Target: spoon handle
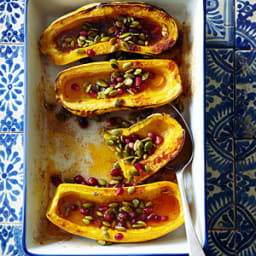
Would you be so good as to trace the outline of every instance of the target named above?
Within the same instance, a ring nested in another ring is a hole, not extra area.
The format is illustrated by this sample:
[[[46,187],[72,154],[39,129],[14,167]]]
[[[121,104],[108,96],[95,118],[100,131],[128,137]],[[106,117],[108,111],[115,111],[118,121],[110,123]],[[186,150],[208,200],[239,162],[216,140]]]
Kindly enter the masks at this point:
[[[183,170],[180,170],[180,171],[176,173],[180,192],[183,209],[184,219],[184,221],[186,233],[188,243],[189,251],[189,255],[192,256],[203,256],[205,255],[203,250],[199,242],[196,234],[194,230],[192,222],[190,213],[187,199],[186,194],[184,187],[183,176]]]

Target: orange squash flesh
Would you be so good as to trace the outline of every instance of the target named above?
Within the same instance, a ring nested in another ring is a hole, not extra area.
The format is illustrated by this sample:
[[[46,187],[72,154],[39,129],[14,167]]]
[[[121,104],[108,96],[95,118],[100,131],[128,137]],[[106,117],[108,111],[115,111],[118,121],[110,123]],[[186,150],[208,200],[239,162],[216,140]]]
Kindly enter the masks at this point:
[[[86,64],[70,68],[63,71],[59,74],[56,80],[56,92],[57,98],[63,106],[65,108],[74,114],[82,116],[96,115],[119,110],[127,110],[135,108],[145,108],[163,105],[177,98],[181,94],[182,90],[181,81],[177,64],[171,60],[131,60],[127,61],[118,61],[119,70],[124,72],[123,64],[129,62],[133,64],[130,68],[139,68],[153,73],[153,78],[150,78],[145,81],[145,89],[138,93],[133,95],[127,93],[123,95],[113,97],[104,99],[97,99],[86,93],[83,87],[83,83],[88,80],[92,81],[99,79],[109,78],[111,73],[117,71],[111,67],[110,62],[102,62]],[[77,83],[82,88],[78,91],[72,89],[72,84]],[[116,107],[115,103],[117,99],[122,99],[122,104]]]
[[[118,137],[119,136],[127,137],[133,134],[139,135],[141,138],[147,137],[148,132],[153,132],[154,134],[162,136],[164,140],[162,144],[157,147],[153,154],[149,155],[146,159],[139,160],[137,163],[148,166],[150,168],[150,172],[145,171],[138,176],[133,176],[132,181],[136,184],[141,182],[155,173],[163,167],[170,161],[176,157],[181,150],[183,146],[185,138],[185,131],[178,122],[167,114],[153,114],[149,116],[144,120],[137,123],[133,125],[128,128],[117,129],[119,133]],[[132,173],[135,169],[134,165],[129,162],[123,160],[119,157],[117,157],[125,178],[129,179],[130,181]],[[116,131],[116,130],[105,132],[104,136],[106,143],[110,138],[112,133]],[[111,146],[111,147],[115,152],[115,147]]]
[[[164,181],[145,185],[135,186],[135,192],[132,194],[128,194],[128,187],[124,187],[122,195],[116,195],[117,188],[97,188],[83,185],[73,184],[60,184],[57,189],[46,214],[47,218],[54,224],[70,233],[89,238],[99,240],[122,243],[131,242],[138,242],[150,240],[160,237],[177,228],[184,222],[180,196],[177,184],[170,182]],[[136,198],[147,201],[152,201],[153,211],[162,216],[168,216],[168,220],[159,222],[148,222],[147,227],[134,229],[135,228],[130,228],[125,231],[120,231],[110,228],[106,229],[109,235],[109,239],[105,237],[100,226],[93,223],[93,222],[87,225],[82,222],[83,215],[78,211],[71,213],[69,217],[64,217],[60,210],[62,204],[67,200],[72,200],[89,201],[98,204],[106,204],[114,202],[130,201]],[[123,233],[123,240],[118,241],[114,238],[117,233]]]
[[[54,63],[58,65],[64,65],[73,62],[82,58],[88,57],[87,51],[90,49],[97,55],[107,54],[117,50],[145,54],[158,54],[174,45],[178,36],[178,30],[175,21],[165,12],[143,3],[114,2],[116,3],[95,3],[86,5],[75,11],[63,16],[52,23],[43,33],[40,39],[40,51],[44,54]],[[129,48],[122,45],[123,40],[119,39],[116,40],[117,49],[113,50],[113,46],[109,41],[103,42],[99,42],[95,44],[79,48],[85,51],[82,53],[78,53],[75,48],[68,51],[63,51],[58,47],[56,38],[66,31],[75,30],[85,22],[91,22],[106,18],[110,19],[115,18],[120,15],[125,15],[141,19],[148,20],[153,23],[158,24],[160,28],[165,33],[157,41],[146,46],[143,46],[135,44],[129,44]]]

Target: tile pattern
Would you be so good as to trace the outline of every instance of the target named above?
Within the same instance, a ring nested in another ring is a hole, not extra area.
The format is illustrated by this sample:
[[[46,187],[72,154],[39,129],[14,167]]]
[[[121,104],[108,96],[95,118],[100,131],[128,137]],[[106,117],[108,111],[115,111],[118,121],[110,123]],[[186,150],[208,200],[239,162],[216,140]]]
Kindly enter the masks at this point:
[[[256,0],[205,0],[206,12],[206,70],[206,147],[207,161],[206,165],[208,242],[206,254],[212,256],[223,256],[227,255],[250,256],[256,255],[256,152],[255,124],[256,116],[255,110],[256,100],[256,50],[256,14]],[[22,248],[21,240],[22,228],[21,223],[23,172],[23,155],[24,89],[23,44],[24,40],[24,0],[0,0],[0,134],[0,255],[7,256],[17,255],[21,256],[26,255]]]

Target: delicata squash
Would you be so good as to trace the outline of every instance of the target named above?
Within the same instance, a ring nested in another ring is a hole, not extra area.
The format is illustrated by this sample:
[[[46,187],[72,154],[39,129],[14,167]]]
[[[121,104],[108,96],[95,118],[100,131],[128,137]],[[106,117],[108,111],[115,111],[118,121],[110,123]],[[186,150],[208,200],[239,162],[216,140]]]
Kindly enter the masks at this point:
[[[91,63],[73,67],[62,71],[57,77],[55,85],[57,98],[63,106],[65,108],[74,114],[82,116],[87,116],[121,110],[127,110],[135,108],[145,108],[163,105],[177,98],[182,93],[182,88],[180,76],[177,64],[173,60],[158,59],[154,60],[139,60],[119,61],[101,62]]]
[[[185,131],[178,122],[167,114],[161,114],[157,113],[149,116],[145,119],[127,128],[117,129],[106,131],[104,135],[104,138],[107,144],[114,150],[123,173],[124,177],[128,179],[128,183],[133,183],[137,184],[155,173],[164,166],[171,160],[175,158],[181,150],[183,146],[185,137]]]
[[[121,188],[123,193],[117,193],[118,188],[97,188],[84,185],[72,184],[63,184],[59,185],[46,213],[47,218],[55,225],[73,234],[97,240],[111,242],[139,242],[154,239],[164,235],[180,226],[184,222],[181,201],[177,184],[170,182],[164,181],[150,184],[131,187],[127,187]]]
[[[149,5],[142,3],[117,2],[113,3],[99,3],[89,4],[54,21],[42,34],[40,40],[40,49],[52,62],[58,65],[64,65],[82,58],[111,53],[118,50],[143,54],[158,54],[174,45],[178,36],[178,30],[175,21],[165,12]]]

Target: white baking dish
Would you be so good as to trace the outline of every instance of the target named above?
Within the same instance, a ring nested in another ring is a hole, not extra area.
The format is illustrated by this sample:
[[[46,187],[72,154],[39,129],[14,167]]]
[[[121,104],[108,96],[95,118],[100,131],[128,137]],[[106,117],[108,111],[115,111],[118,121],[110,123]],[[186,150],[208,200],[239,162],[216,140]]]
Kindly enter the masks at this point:
[[[69,170],[69,161],[78,161],[72,152],[63,158],[61,135],[63,137],[62,130],[58,131],[58,126],[54,131],[56,136],[52,137],[54,141],[49,141],[49,122],[46,118],[47,114],[43,108],[43,97],[50,98],[54,97],[53,88],[54,80],[58,71],[62,70],[66,67],[56,67],[40,54],[38,43],[41,34],[51,21],[66,13],[92,1],[84,0],[27,0],[26,11],[25,35],[26,49],[25,62],[26,80],[25,149],[25,157],[24,204],[23,244],[26,252],[31,255],[156,255],[185,255],[188,251],[185,233],[183,226],[163,237],[153,241],[134,244],[119,244],[103,247],[91,240],[74,236],[71,240],[61,241],[58,235],[54,237],[52,230],[49,235],[44,225],[48,225],[44,216],[49,193],[48,177],[45,171],[52,167],[47,159],[50,154],[56,168],[67,171]],[[190,66],[186,66],[193,93],[190,103],[185,106],[185,116],[190,125],[195,143],[194,161],[189,171],[191,175],[187,175],[188,193],[191,200],[191,207],[195,228],[202,245],[206,247],[206,206],[205,185],[204,118],[204,64],[203,60],[204,52],[204,5],[202,0],[156,0],[148,1],[144,1],[162,8],[181,22],[191,26],[188,34],[190,51],[186,53]],[[77,135],[76,139],[93,137],[96,124],[92,124],[88,132]],[[51,147],[58,148],[57,143],[61,144],[61,152],[50,152]],[[85,157],[87,153],[82,148],[81,155]],[[71,128],[75,130],[76,126]]]

